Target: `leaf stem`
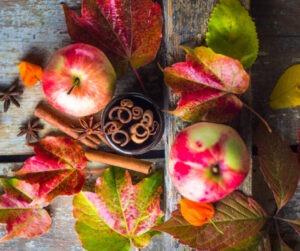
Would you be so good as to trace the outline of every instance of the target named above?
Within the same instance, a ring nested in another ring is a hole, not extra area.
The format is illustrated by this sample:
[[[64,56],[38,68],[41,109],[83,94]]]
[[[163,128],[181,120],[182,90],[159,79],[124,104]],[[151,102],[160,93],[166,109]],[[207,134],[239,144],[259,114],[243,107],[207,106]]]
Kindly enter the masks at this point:
[[[101,174],[107,169],[105,168],[98,168],[88,169],[86,168],[82,170],[85,172],[83,173],[88,174]]]
[[[137,79],[142,89],[142,90],[146,96],[150,96],[148,94],[148,92],[145,87],[144,83],[141,77],[136,68],[134,68],[131,64],[131,68],[133,69],[133,73],[134,72]]]
[[[250,106],[244,102],[243,103],[244,107],[248,109],[251,112],[257,116],[266,127],[270,134],[271,132],[272,134],[272,130],[271,128],[265,119]]]
[[[218,232],[223,235],[224,233],[216,224],[211,218],[209,221]]]
[[[278,239],[281,239],[279,227],[278,222],[276,218],[274,218],[274,222],[277,236],[278,236]]]
[[[18,178],[18,176],[8,175],[0,175],[0,179],[7,179]]]

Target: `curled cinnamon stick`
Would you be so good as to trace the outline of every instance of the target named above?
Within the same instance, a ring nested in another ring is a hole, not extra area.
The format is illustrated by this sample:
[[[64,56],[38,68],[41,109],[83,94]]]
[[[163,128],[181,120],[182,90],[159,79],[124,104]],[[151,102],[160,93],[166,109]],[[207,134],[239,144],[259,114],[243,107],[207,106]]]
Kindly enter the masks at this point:
[[[138,106],[134,106],[132,109],[132,117],[134,120],[138,120],[142,118],[143,113],[143,109],[142,108]]]
[[[129,143],[130,139],[129,135],[126,131],[122,130],[118,130],[118,131],[113,132],[111,136],[112,141],[118,145],[121,145],[119,146],[123,147]]]
[[[44,102],[40,102],[36,107],[34,113],[35,116],[41,119],[50,124],[54,127],[58,129],[74,139],[78,139],[79,135],[79,134],[72,129],[69,125],[70,124],[52,108],[46,103]],[[97,150],[98,146],[98,145],[93,142],[89,139],[87,138],[80,139],[80,141],[87,146]]]
[[[131,157],[115,154],[99,151],[89,150],[85,152],[85,154],[86,158],[90,161],[98,162],[123,168],[147,174],[151,173],[154,165],[154,163],[149,161],[142,160]]]
[[[123,107],[125,107],[132,108],[134,104],[133,103],[131,99],[123,99],[120,101],[120,105]]]
[[[108,122],[104,125],[103,130],[105,134],[110,135],[116,131],[119,131],[117,130],[121,129],[122,125],[120,122],[116,121],[110,121]]]

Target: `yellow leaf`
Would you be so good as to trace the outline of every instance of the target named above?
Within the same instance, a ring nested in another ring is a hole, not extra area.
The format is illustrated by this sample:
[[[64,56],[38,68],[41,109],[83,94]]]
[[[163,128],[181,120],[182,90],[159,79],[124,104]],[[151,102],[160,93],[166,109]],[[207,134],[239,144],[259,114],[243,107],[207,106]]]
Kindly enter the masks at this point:
[[[37,65],[28,62],[22,61],[18,64],[19,74],[20,72],[20,77],[25,86],[31,87],[39,83],[42,78],[43,71],[41,67]]]
[[[271,94],[269,103],[272,109],[279,109],[299,106],[300,104],[300,64],[296,64],[291,66],[280,76],[280,77],[276,85]]]

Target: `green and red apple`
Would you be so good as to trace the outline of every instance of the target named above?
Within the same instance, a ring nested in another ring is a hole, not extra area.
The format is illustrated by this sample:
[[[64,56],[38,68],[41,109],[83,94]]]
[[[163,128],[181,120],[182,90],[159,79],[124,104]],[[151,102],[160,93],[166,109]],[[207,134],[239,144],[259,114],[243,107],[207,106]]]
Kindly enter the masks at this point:
[[[99,112],[111,99],[115,91],[116,74],[114,68],[104,53],[96,47],[86,44],[80,43],[76,43],[60,49],[54,53],[44,71],[42,82],[43,91],[49,103],[59,111],[78,117],[90,115]]]
[[[214,202],[223,198],[233,191],[243,182],[249,171],[250,165],[250,159],[248,150],[244,142],[240,136],[232,127],[222,124],[204,122],[200,122],[192,125],[184,129],[178,133],[171,147],[169,165],[169,171],[174,185],[182,196],[190,200],[198,202]]]

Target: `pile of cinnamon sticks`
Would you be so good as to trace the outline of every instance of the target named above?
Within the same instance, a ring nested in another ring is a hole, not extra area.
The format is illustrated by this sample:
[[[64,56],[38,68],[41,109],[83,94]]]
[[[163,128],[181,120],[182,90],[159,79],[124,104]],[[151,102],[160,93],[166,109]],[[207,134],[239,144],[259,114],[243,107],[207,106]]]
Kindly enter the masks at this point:
[[[86,150],[85,154],[88,160],[91,161],[99,162],[104,164],[116,166],[139,172],[146,174],[151,173],[154,167],[154,163],[149,161],[142,160],[127,156],[117,154],[109,153],[103,151],[97,150],[102,143],[102,142],[106,143],[105,139],[100,133],[98,138],[96,135],[87,135],[83,138],[80,137],[80,133],[73,129],[76,127],[74,119],[65,115],[60,113],[52,107],[45,101],[41,101],[36,107],[34,113],[35,116],[38,117],[69,136],[76,140],[78,140],[83,144],[89,148],[96,149],[94,150]]]

